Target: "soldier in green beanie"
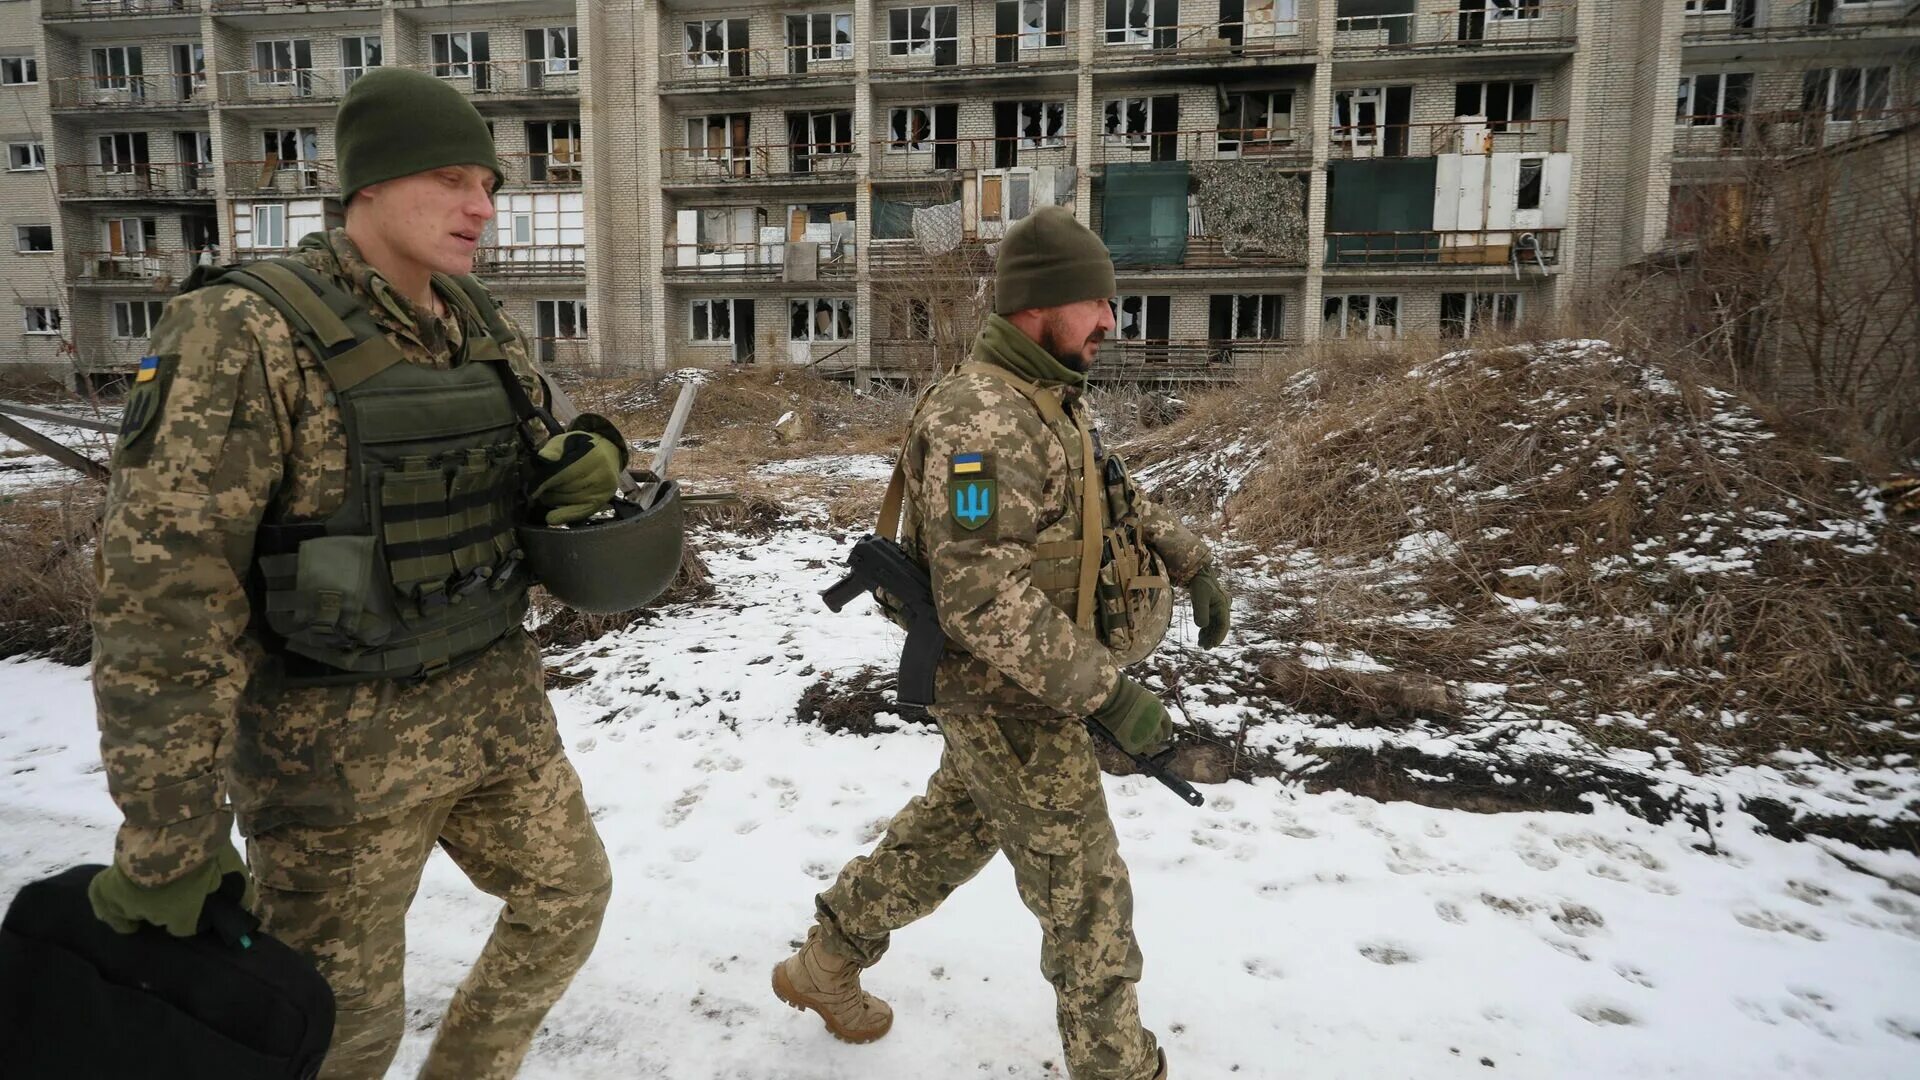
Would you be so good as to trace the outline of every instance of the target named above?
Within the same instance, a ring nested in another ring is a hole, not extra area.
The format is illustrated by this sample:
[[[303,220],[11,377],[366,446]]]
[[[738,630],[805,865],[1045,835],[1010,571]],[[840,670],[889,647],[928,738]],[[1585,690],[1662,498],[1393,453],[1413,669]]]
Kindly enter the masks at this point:
[[[531,515],[553,525],[588,517],[611,498],[627,451],[612,427],[567,431],[530,450],[525,418],[549,394],[524,337],[469,272],[502,176],[486,124],[457,88],[421,73],[382,67],[355,81],[336,120],[346,227],[305,237],[293,255],[226,269],[168,304],[132,389],[116,450],[99,545],[93,679],[107,784],[123,815],[112,864],[91,883],[95,913],[123,933],[149,923],[181,937],[194,934],[209,896],[230,875],[245,879],[265,929],[309,957],[334,990],[337,1023],[321,1077],[371,1080],[385,1075],[408,1021],[402,993],[406,916],[430,852],[442,848],[477,887],[505,902],[497,924],[441,1022],[421,1075],[468,1080],[513,1076],[546,1014],[593,948],[610,892],[610,869],[574,770],[562,751],[537,649],[523,628],[528,582],[514,529]],[[243,864],[228,837],[237,815],[248,856]]]
[[[1229,603],[1204,542],[1139,493],[1117,457],[1101,454],[1081,394],[1113,320],[1114,270],[1105,245],[1063,208],[1049,206],[1010,228],[999,249],[994,308],[968,360],[934,386],[916,410],[876,527],[927,568],[948,648],[937,669],[935,715],[945,740],[945,753],[926,790],[895,815],[875,850],[846,864],[834,884],[815,898],[815,921],[800,952],[773,969],[772,989],[787,1004],[816,1012],[836,1037],[853,1043],[879,1039],[891,1028],[892,1009],[861,986],[860,972],[881,960],[892,932],[926,915],[1000,853],[1009,860],[1021,899],[1042,926],[1041,969],[1056,991],[1057,1018],[1071,1080],[1166,1080],[1168,1060],[1140,1019],[1136,991],[1143,961],[1133,933],[1131,888],[1084,719],[1101,723],[1130,753],[1155,754],[1173,737],[1168,710],[1122,669],[1153,652],[1170,626],[1172,585],[1190,588],[1202,647],[1218,646],[1229,628]],[[925,1068],[926,1075],[959,1074],[959,1062]]]

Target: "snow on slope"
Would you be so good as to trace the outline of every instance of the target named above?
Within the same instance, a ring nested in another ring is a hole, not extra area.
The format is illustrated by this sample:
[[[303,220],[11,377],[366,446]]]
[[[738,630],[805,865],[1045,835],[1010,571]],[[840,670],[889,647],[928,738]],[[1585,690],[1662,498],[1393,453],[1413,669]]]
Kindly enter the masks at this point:
[[[1180,1077],[1906,1077],[1920,1054],[1920,858],[1768,839],[1736,812],[1719,820],[1713,850],[1686,824],[1652,825],[1606,805],[1589,814],[1478,815],[1334,794],[1309,795],[1275,780],[1206,786],[1207,807],[1194,811],[1140,776],[1107,781],[1137,895],[1137,923],[1147,961],[1141,1004]],[[903,932],[867,983],[897,1010],[895,1031],[874,1046],[845,1046],[771,997],[766,975],[805,930],[813,896],[922,784],[940,755],[937,734],[913,724],[876,738],[833,734],[792,720],[798,695],[824,673],[893,662],[899,634],[867,612],[830,615],[814,594],[835,576],[843,550],[827,536],[795,528],[767,538],[702,537],[717,598],[672,609],[551,663],[586,677],[554,700],[616,870],[615,894],[598,950],[540,1035],[523,1075],[536,1078],[661,1077],[682,1080],[1061,1078],[1051,995],[1037,971],[1038,932],[998,859],[932,918]],[[107,857],[115,816],[98,769],[86,672],[18,661],[0,665],[0,895],[65,865]],[[393,1075],[412,1075],[432,1037],[432,1026],[488,929],[496,907],[436,855],[410,919],[408,1033]],[[1874,874],[1848,871],[1826,847]]]

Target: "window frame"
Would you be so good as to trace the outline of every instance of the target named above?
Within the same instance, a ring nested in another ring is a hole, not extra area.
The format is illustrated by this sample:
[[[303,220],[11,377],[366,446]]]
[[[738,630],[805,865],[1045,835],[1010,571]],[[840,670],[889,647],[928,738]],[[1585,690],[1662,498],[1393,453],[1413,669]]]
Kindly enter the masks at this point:
[[[27,86],[39,84],[38,57],[34,53],[0,57],[0,86]],[[19,78],[12,77],[17,70]]]
[[[1440,293],[1441,317],[1438,333],[1443,340],[1471,340],[1478,333],[1485,332],[1482,322],[1490,317],[1494,330],[1517,328],[1524,318],[1525,306],[1524,294],[1518,291],[1452,290]],[[1450,297],[1460,297],[1462,306],[1461,316],[1456,324],[1450,319],[1447,310]],[[1511,310],[1504,317],[1499,310],[1511,300]]]
[[[52,223],[44,224],[16,224],[16,254],[53,254],[56,250]],[[45,230],[46,238],[46,246],[42,248],[26,246],[29,232],[35,230]]]
[[[811,296],[807,297],[788,297],[789,305],[788,322],[789,342],[826,343],[839,343],[854,341],[858,330],[856,298],[852,297],[834,296]],[[795,305],[807,304],[806,319],[809,337],[793,337],[793,318]],[[820,336],[815,330],[822,303],[829,305],[833,326],[831,336]],[[845,334],[841,333],[842,312],[845,318]]]
[[[384,43],[382,33],[344,35],[339,38],[340,62],[344,86],[370,71],[384,66]],[[349,42],[356,44],[360,54],[358,63],[349,63],[347,55]],[[373,63],[366,63],[369,45],[377,56]]]
[[[42,336],[57,337],[62,335],[64,328],[64,318],[62,310],[58,305],[46,304],[22,304],[22,319],[23,333],[28,336]],[[33,314],[37,312],[42,313],[37,320]]]
[[[934,56],[941,42],[958,43],[958,4],[916,4],[887,8],[887,32],[888,56],[895,57]],[[893,16],[894,12],[905,12],[907,38],[894,37]],[[939,12],[943,7],[953,12],[950,22],[953,32],[944,36],[939,31],[940,21]],[[927,13],[926,38],[916,38],[916,24],[912,13],[922,11]]]
[[[45,142],[31,141],[8,143],[9,162],[7,172],[46,172]],[[28,162],[25,166],[15,164],[15,151],[24,147],[27,152],[25,156]]]
[[[734,321],[733,298],[708,298],[689,299],[688,314],[688,343],[699,345],[728,345],[734,342]],[[713,331],[713,313],[719,310],[726,311],[726,332],[724,337],[714,336]],[[698,321],[703,314],[707,325],[707,336],[702,337],[696,333]]]
[[[1731,0],[1684,0],[1683,14],[1687,16],[1728,14],[1732,12]]]
[[[111,334],[113,340],[126,341],[147,340],[164,313],[165,301],[157,300],[117,300],[112,303],[111,311],[113,323]],[[145,326],[137,328],[133,325],[137,321],[143,322]],[[136,312],[142,317],[139,321],[134,318]]]
[[[1360,340],[1398,340],[1401,332],[1400,316],[1403,296],[1399,293],[1351,293],[1340,292],[1323,295],[1322,334],[1324,338],[1329,319],[1327,304],[1339,303],[1341,318],[1338,333],[1333,336],[1340,340],[1350,340],[1354,338],[1350,332],[1356,325],[1350,303],[1358,298],[1367,301],[1367,315],[1362,326],[1365,332],[1360,336]],[[1389,332],[1384,335],[1378,332],[1382,327],[1380,320],[1381,301],[1390,301],[1393,311]]]
[[[587,301],[583,299],[567,298],[535,299],[535,339],[542,342],[559,341],[583,341],[589,339],[591,333]],[[571,315],[571,332],[561,332],[566,329],[561,318],[562,311]],[[549,328],[554,331],[550,334],[541,332]]]
[[[291,86],[298,84],[301,72],[312,73],[312,42],[310,38],[289,37],[255,39],[253,43],[254,65],[254,84],[260,86]],[[277,62],[279,58],[274,52],[274,46],[286,45],[287,66],[281,67]],[[304,67],[299,64],[299,52],[302,45],[306,46],[308,61]]]
[[[1246,153],[1249,146],[1271,149],[1296,144],[1297,138],[1293,108],[1297,98],[1294,90],[1289,87],[1251,90],[1235,90],[1226,96],[1239,106],[1239,120],[1244,125],[1246,117],[1246,103],[1255,99],[1265,98],[1268,123],[1264,128],[1226,127],[1224,110],[1216,130],[1216,153],[1238,156]],[[1274,102],[1283,95],[1287,101],[1287,125],[1283,130],[1271,122],[1276,114]],[[1265,137],[1252,137],[1246,133],[1262,130],[1266,132]],[[1235,132],[1230,138],[1227,132]]]
[[[144,82],[144,49],[139,45],[116,44],[112,45],[96,45],[88,47],[88,64],[92,89],[96,91],[118,91],[131,92]],[[113,73],[113,60],[118,58],[121,70],[118,74]]]
[[[728,67],[733,53],[750,48],[751,30],[749,26],[747,41],[737,44],[733,42],[728,26],[739,18],[722,17],[714,19],[680,19],[683,33],[681,50],[684,68],[692,70],[707,69],[723,69]],[[719,27],[721,50],[716,57],[712,50],[705,47],[711,24]],[[696,50],[689,47],[686,30],[696,26],[700,27],[700,40],[703,46]]]
[[[1690,127],[1723,127],[1728,116],[1737,114],[1728,112],[1728,91],[1732,80],[1742,80],[1740,93],[1742,108],[1750,104],[1753,84],[1753,72],[1700,72],[1680,76],[1674,121],[1675,126]],[[1711,111],[1699,112],[1699,84],[1702,79],[1714,79],[1715,91]]]
[[[577,74],[580,70],[581,58],[578,40],[578,24],[573,25],[549,26],[534,28],[541,31],[544,48],[543,72],[547,75]],[[556,35],[563,35],[558,41],[562,47],[556,52]]]
[[[785,12],[782,21],[783,47],[790,55],[793,51],[804,50],[810,62],[850,61],[854,54],[854,15],[853,11],[817,10]],[[796,44],[791,38],[795,19],[802,20],[806,28],[805,41]],[[843,45],[833,40],[841,27],[843,18],[847,41]],[[818,19],[825,19],[826,42],[817,40],[820,29]]]
[[[1489,131],[1530,133],[1536,120],[1540,101],[1540,83],[1536,80],[1509,79],[1505,80],[1468,80],[1455,83],[1456,115],[1479,115],[1485,117]],[[1478,88],[1479,108],[1467,113],[1459,110],[1460,90],[1470,86]],[[1505,116],[1496,118],[1489,106],[1495,98],[1495,87],[1505,92]],[[1526,90],[1526,117],[1515,116],[1515,101],[1517,93],[1523,86]]]
[[[941,142],[935,136],[935,103],[889,106],[887,125],[887,153],[896,154],[929,153]],[[896,114],[906,113],[906,138],[895,140],[894,135]],[[912,122],[915,112],[925,116],[925,137],[915,139]]]
[[[1287,312],[1286,294],[1270,292],[1254,293],[1209,293],[1209,305],[1216,297],[1227,299],[1230,334],[1218,341],[1235,343],[1284,341]],[[1259,324],[1253,336],[1242,336],[1241,329],[1243,312],[1251,306],[1255,321]],[[1272,309],[1271,325],[1267,317],[1269,304]]]
[[[429,42],[429,64],[435,77],[445,79],[473,79],[475,61],[473,57],[473,34],[487,32],[470,30],[432,31]],[[461,60],[454,60],[454,50],[456,39],[465,58]],[[441,61],[436,50],[444,42],[446,59]]]
[[[1024,150],[1058,149],[1066,146],[1068,126],[1067,117],[1067,104],[1065,100],[1034,99],[1020,99],[1015,101],[1018,148]],[[1027,106],[1040,106],[1041,134],[1036,137],[1025,135]],[[1048,123],[1052,111],[1059,110],[1058,126]],[[1049,129],[1056,133],[1048,134]]]

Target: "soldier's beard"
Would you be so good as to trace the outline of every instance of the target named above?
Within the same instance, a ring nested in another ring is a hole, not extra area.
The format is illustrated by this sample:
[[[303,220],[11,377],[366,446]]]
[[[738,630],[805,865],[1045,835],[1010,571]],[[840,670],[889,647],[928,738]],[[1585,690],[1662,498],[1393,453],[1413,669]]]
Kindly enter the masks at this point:
[[[1093,336],[1083,338],[1076,344],[1070,345],[1067,334],[1063,332],[1061,321],[1057,317],[1049,320],[1044,329],[1041,347],[1070,369],[1084,373],[1090,370],[1092,361],[1086,354],[1088,344],[1104,340],[1104,332],[1096,332]]]

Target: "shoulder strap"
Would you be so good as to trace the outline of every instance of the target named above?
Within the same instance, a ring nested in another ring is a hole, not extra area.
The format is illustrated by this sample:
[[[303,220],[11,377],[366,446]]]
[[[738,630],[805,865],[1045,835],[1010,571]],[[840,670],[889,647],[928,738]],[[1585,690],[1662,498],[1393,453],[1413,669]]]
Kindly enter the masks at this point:
[[[452,286],[456,302],[464,308],[468,327],[477,323],[484,328],[492,344],[492,348],[469,349],[469,359],[480,361],[505,361],[504,345],[516,337],[505,321],[499,305],[481,283],[471,275],[435,275],[435,279]]]
[[[882,502],[876,528],[876,535],[888,540],[897,540],[904,496],[905,459],[920,412],[938,384],[936,380],[922,390],[910,415],[910,420],[893,468]]]
[[[296,259],[272,259],[248,264],[222,274],[218,281],[243,287],[264,299],[286,319],[292,332],[317,355],[336,391],[346,391],[403,360],[398,348],[383,334],[359,299]]]
[[[1096,455],[1090,430],[1079,415],[1068,413],[1054,396],[1003,367],[970,359],[957,369],[960,373],[983,374],[1004,381],[1028,399],[1052,428],[1060,424],[1070,424],[1079,435],[1082,455],[1082,523],[1077,597],[1075,621],[1084,630],[1094,629],[1095,597],[1101,550],[1101,508]]]

